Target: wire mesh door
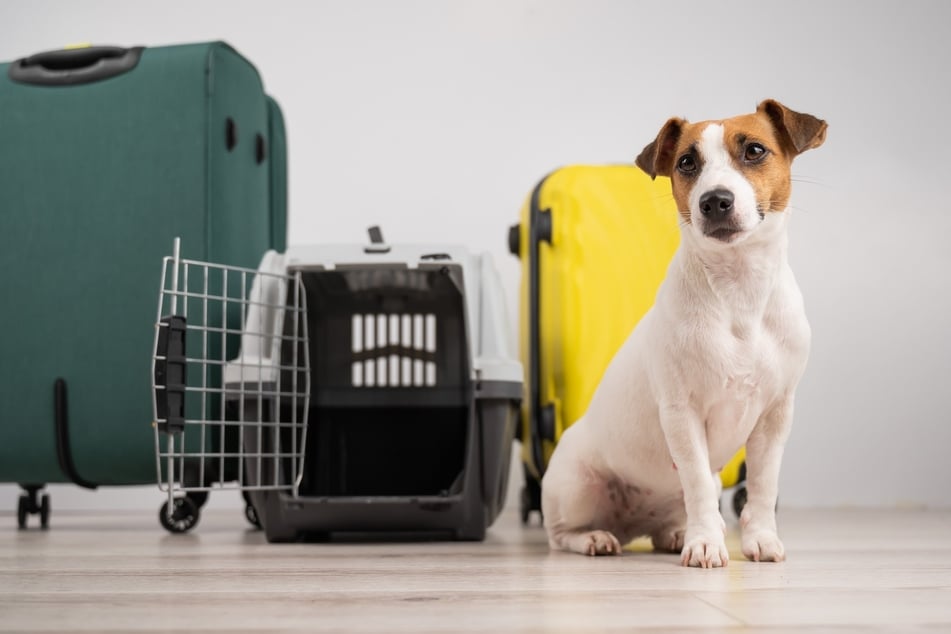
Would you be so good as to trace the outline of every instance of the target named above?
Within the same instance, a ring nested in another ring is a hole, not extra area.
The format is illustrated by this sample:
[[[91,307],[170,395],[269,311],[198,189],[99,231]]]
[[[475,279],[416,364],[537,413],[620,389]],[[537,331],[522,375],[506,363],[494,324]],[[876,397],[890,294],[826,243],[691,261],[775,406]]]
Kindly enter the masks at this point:
[[[164,258],[153,361],[153,397],[157,476],[160,489],[168,492],[170,505],[176,493],[228,489],[253,490],[276,489],[292,491],[295,496],[302,476],[309,401],[310,373],[305,293],[299,272],[292,275],[249,269],[181,259],[178,239],[172,256]]]

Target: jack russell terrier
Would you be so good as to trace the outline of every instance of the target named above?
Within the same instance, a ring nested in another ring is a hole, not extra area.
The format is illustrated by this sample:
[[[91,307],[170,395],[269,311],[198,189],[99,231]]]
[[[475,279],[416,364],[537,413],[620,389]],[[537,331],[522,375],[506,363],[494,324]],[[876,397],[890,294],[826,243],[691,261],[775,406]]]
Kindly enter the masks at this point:
[[[746,448],[748,500],[741,516],[743,554],[753,561],[783,561],[786,553],[777,533],[775,510],[781,459],[792,421],[794,394],[808,358],[810,331],[799,290],[787,260],[791,162],[796,156],[823,143],[828,125],[817,117],[792,111],[775,100],[765,100],[751,114],[694,124],[672,117],[638,157],[635,163],[652,177],[669,175],[681,222],[682,239],[652,308],[641,320],[608,366],[584,416],[562,434],[543,480],[542,510],[551,548],[591,555],[620,554],[622,545],[639,536],[651,536],[655,549],[681,553],[682,565],[707,568],[726,566],[725,523],[719,511],[719,471],[745,443]]]

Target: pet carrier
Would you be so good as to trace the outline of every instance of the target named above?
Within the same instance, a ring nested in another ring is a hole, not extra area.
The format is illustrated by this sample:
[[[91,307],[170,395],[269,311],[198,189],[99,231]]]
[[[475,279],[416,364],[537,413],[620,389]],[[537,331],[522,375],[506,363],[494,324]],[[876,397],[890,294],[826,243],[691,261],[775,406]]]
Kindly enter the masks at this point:
[[[249,496],[248,518],[258,519],[270,542],[325,537],[338,532],[428,532],[456,539],[479,540],[504,505],[511,449],[522,388],[522,370],[508,336],[501,285],[490,257],[455,248],[384,245],[378,232],[371,232],[371,245],[292,247],[283,255],[268,251],[257,271],[184,260],[176,255],[165,259],[154,360],[156,453],[160,485],[169,495],[164,522],[171,531],[188,531],[198,517],[188,495],[216,488],[239,488]],[[238,313],[244,325],[239,356],[230,360],[211,352],[208,342],[228,332],[208,325],[210,315]],[[217,371],[224,375],[220,389],[209,378]]]

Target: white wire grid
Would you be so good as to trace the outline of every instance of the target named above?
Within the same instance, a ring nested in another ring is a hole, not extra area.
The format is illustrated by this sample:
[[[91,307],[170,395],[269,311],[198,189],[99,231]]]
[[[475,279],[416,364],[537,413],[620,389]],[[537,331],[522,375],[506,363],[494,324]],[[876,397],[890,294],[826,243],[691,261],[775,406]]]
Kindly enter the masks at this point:
[[[158,407],[153,399],[157,475],[160,489],[168,492],[170,501],[177,492],[228,489],[255,490],[291,490],[295,496],[302,477],[310,383],[306,299],[300,273],[286,275],[181,259],[178,239],[172,256],[164,258],[156,328],[156,352],[152,363],[164,361],[157,348],[164,315],[180,315],[186,322],[186,372],[184,429],[180,431],[162,431],[165,420],[158,418]],[[165,388],[155,384],[153,367],[153,394]],[[240,340],[240,354],[234,349]]]

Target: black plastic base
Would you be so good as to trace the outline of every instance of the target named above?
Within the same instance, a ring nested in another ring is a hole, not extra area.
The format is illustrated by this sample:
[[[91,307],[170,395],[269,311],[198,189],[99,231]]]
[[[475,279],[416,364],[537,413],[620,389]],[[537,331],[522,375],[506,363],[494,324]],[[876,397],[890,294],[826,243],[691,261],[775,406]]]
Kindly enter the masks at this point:
[[[487,521],[484,507],[475,500],[462,496],[408,499],[400,498],[294,498],[284,493],[269,491],[251,493],[255,508],[264,510],[260,516],[267,540],[274,543],[304,541],[352,540],[360,535],[372,535],[379,539],[404,539],[410,536],[438,540],[482,540],[485,536]]]
[[[485,538],[486,530],[496,518],[504,505],[507,488],[512,439],[518,402],[508,398],[477,399],[466,415],[463,442],[453,440],[446,447],[458,447],[463,455],[444,465],[456,464],[454,473],[448,467],[436,469],[435,478],[428,482],[421,477],[429,460],[416,464],[422,458],[402,463],[411,474],[405,477],[378,470],[368,470],[376,479],[363,481],[357,488],[324,487],[322,494],[311,484],[307,495],[302,485],[299,498],[280,491],[249,491],[249,498],[269,542],[324,541],[331,539],[353,539],[357,536],[371,534],[380,539],[392,539],[396,536],[444,540],[479,541]],[[435,441],[429,451],[441,459],[438,429],[432,429]],[[400,456],[398,445],[393,447],[395,460]],[[408,486],[415,486],[419,489],[414,495]],[[364,494],[341,493],[356,490]],[[391,489],[399,494],[386,494]]]

